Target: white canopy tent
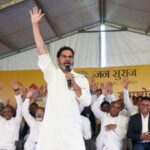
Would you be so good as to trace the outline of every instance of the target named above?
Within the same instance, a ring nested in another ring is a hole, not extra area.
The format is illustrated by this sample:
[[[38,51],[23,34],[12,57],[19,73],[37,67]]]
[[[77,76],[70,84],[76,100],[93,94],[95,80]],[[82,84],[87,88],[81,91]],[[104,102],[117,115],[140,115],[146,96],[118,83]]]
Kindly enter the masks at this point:
[[[66,45],[71,47],[76,51],[75,62],[75,67],[90,67],[113,66],[148,64],[150,63],[149,57],[150,39],[149,41],[150,25],[150,1],[148,0],[100,0],[0,0],[0,70],[12,70],[37,69],[37,58],[32,31],[29,13],[29,9],[36,5],[45,13],[45,17],[40,24],[43,36],[43,37],[52,56],[55,60],[56,51],[62,46]],[[115,32],[100,32],[100,24],[106,24],[106,30],[119,30]],[[90,28],[94,32],[87,32]],[[102,45],[105,44],[106,48]]]
[[[121,32],[104,32],[105,34],[105,38],[106,46],[104,50],[102,47],[102,51],[100,51],[102,42],[101,41],[102,35],[101,37],[101,32],[83,33],[79,33],[60,40],[47,44],[47,47],[54,62],[56,61],[56,54],[59,48],[65,45],[72,47],[75,51],[75,67],[99,67],[103,66],[107,67],[114,66],[139,65],[146,64],[150,64],[150,36],[143,35],[127,31],[123,31]],[[31,49],[33,50],[26,51],[0,60],[0,70],[23,70],[38,69],[37,62],[37,54],[36,49]],[[101,30],[99,26],[89,30],[92,31],[96,31]],[[106,26],[106,30],[114,30],[114,28]],[[106,64],[103,64],[102,60],[104,60]]]

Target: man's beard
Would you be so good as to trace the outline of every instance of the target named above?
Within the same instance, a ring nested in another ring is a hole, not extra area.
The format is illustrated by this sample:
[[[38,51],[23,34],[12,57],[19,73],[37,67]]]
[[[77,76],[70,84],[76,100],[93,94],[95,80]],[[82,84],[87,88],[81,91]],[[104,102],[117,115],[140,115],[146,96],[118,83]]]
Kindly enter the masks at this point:
[[[73,68],[73,64],[66,63],[66,64],[61,65],[63,64],[59,64],[60,69],[64,72],[69,72],[68,69],[68,65],[71,71]]]
[[[37,117],[36,120],[38,121],[42,121],[44,119],[41,117]]]

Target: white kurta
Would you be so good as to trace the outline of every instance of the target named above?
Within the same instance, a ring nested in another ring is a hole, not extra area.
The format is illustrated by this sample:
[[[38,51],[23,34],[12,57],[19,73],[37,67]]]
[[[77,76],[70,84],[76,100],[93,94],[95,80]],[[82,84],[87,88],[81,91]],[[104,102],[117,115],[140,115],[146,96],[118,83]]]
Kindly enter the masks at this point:
[[[138,106],[134,105],[133,104],[130,99],[129,97],[129,93],[127,89],[124,89],[123,91],[124,103],[127,109],[131,116],[132,115],[133,115],[139,112],[138,110]]]
[[[29,108],[30,100],[27,98],[26,98],[23,104],[22,112],[23,116],[25,119],[30,128],[30,132],[27,140],[24,146],[24,149],[27,150],[34,150],[36,149],[36,145],[38,140],[41,127],[42,123],[41,121],[38,121],[33,117],[32,116],[29,112]]]
[[[105,96],[105,101],[109,102],[110,103],[116,100],[116,98],[114,94],[110,94]],[[93,95],[92,98],[91,108],[92,108],[95,102],[99,100],[98,99],[101,97],[99,96],[98,98],[96,95]],[[103,100],[104,102],[104,99]]]
[[[82,131],[82,122],[79,109],[79,105],[86,106],[90,105],[91,101],[91,96],[90,94],[88,81],[84,76],[74,72],[74,71],[70,72],[74,74],[75,82],[81,87],[82,91],[82,95],[79,97],[77,97],[74,91],[70,89],[68,89],[66,78],[64,74],[61,70],[60,68],[56,68],[51,61],[50,56],[47,54],[39,56],[39,65],[44,74],[45,79],[48,85],[48,96],[44,118],[40,135],[39,142],[37,146],[37,150],[85,150],[84,141],[83,142]]]
[[[100,133],[97,138],[96,141],[97,150],[121,150],[122,146],[122,142],[125,137],[127,131],[127,127],[128,119],[125,117],[119,114],[117,117],[113,117],[108,113],[103,112],[99,109],[101,104],[103,101],[104,95],[101,95],[97,102],[93,105],[92,110],[93,111],[95,116],[101,121],[101,129]],[[109,131],[106,131],[105,126],[109,124],[116,124],[117,126],[117,128]]]
[[[20,95],[16,96],[15,96],[17,104],[16,117],[13,117],[9,120],[7,120],[1,116],[0,117],[0,150],[15,150],[15,141],[18,141],[19,137],[19,133],[20,125],[22,118],[21,112],[22,104],[22,99]]]
[[[81,115],[82,123],[83,127],[82,125],[83,129],[82,132],[83,130],[83,136],[85,140],[87,140],[91,139],[91,124],[89,119],[88,118]]]

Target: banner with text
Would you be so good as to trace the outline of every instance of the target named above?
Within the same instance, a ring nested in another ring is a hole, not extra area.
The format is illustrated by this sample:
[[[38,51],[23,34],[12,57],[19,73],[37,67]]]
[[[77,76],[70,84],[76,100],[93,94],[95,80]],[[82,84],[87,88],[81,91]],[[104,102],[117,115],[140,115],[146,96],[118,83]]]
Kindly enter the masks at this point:
[[[90,85],[94,86],[99,89],[100,84],[106,83],[106,82],[110,81],[112,82],[114,86],[113,90],[116,97],[117,99],[121,94],[122,90],[121,81],[123,77],[128,77],[130,81],[129,89],[130,93],[130,96],[138,96],[139,94],[145,96],[150,96],[150,65],[141,65],[137,66],[129,66],[117,67],[97,68],[75,68],[74,70],[77,72],[85,75],[89,81]],[[0,71],[0,84],[4,86],[0,90],[0,98],[3,99],[10,99],[12,104],[14,105],[15,100],[14,99],[14,93],[10,87],[10,83],[15,80],[15,81],[19,81],[24,87],[28,88],[34,86],[38,88],[39,88],[46,83],[45,82],[42,74],[41,71],[37,70],[29,70],[25,71]]]

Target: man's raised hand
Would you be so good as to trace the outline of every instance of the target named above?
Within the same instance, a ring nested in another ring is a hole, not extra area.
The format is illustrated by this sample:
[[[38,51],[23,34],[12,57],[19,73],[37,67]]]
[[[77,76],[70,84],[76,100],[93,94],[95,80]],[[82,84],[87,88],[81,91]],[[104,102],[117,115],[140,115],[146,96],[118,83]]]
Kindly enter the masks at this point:
[[[13,89],[16,95],[20,95],[23,88],[21,84],[22,83],[20,83],[17,81],[12,81],[10,84],[12,89]]]
[[[127,77],[125,77],[121,80],[123,81],[121,82],[124,89],[127,89],[129,84],[129,81]]]
[[[31,20],[32,24],[35,24],[39,22],[45,14],[44,15],[41,11],[41,9],[38,9],[36,6],[31,9],[33,10],[30,10],[30,12]]]

